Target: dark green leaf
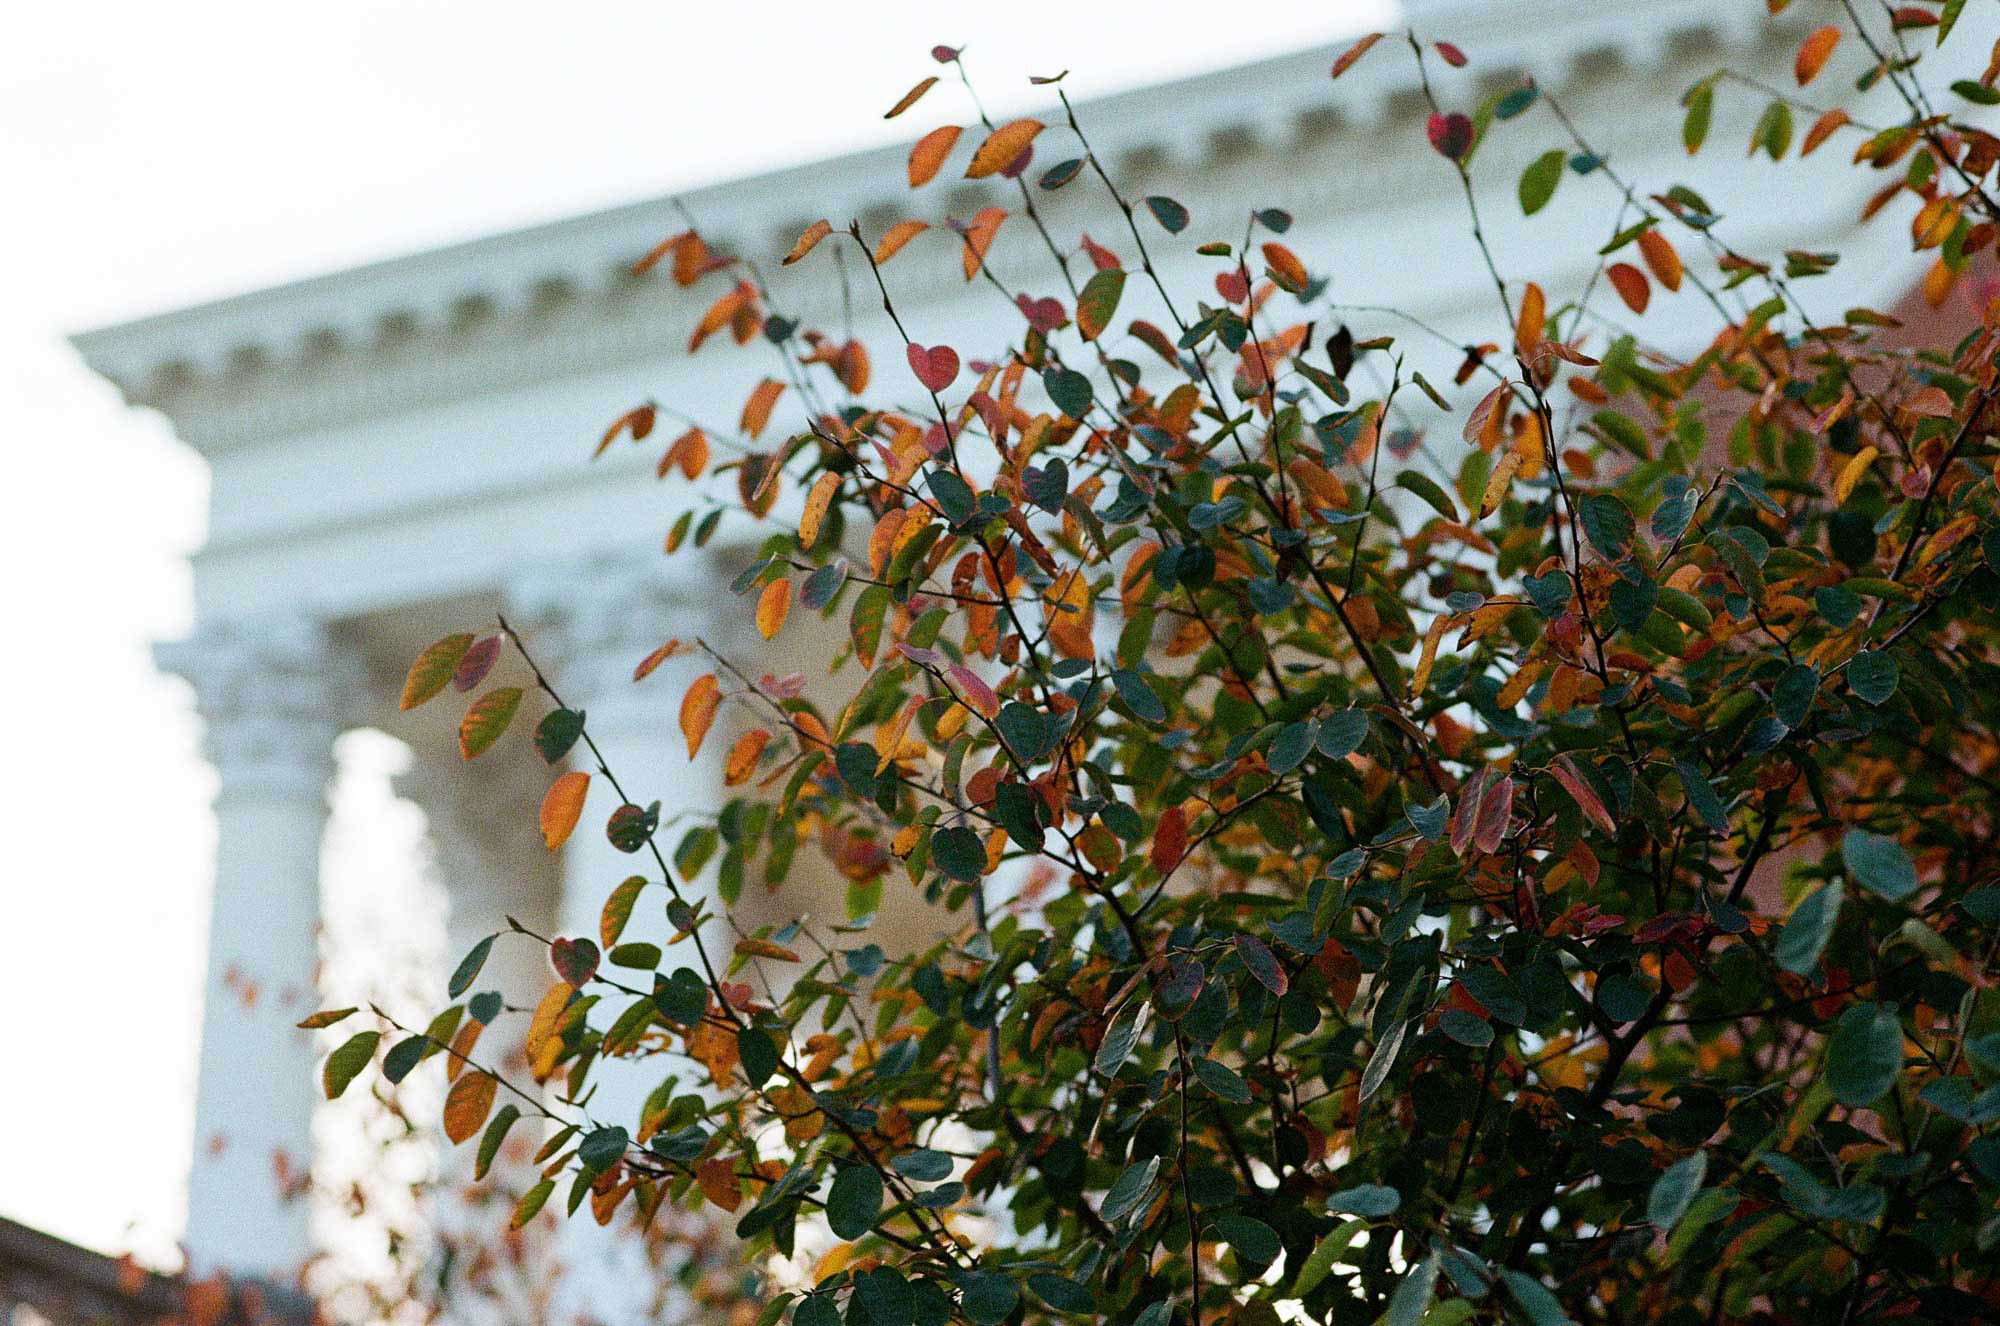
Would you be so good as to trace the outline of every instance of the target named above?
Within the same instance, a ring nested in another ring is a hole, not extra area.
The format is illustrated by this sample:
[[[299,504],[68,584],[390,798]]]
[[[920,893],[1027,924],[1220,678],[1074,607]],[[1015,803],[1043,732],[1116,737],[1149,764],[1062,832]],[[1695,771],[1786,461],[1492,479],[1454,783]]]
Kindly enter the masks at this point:
[[[1841,886],[1835,881],[1822,886],[1799,902],[1787,919],[1774,947],[1774,954],[1781,968],[1798,975],[1807,975],[1814,969],[1835,928],[1842,900]]]
[[[869,1165],[853,1164],[843,1168],[836,1174],[826,1202],[826,1210],[830,1227],[836,1236],[845,1240],[858,1239],[870,1230],[881,1210],[885,1189],[881,1175]]]
[[[339,1097],[353,1080],[371,1061],[380,1038],[378,1031],[364,1031],[354,1035],[330,1053],[323,1066],[322,1083],[326,1098],[331,1100]]]
[[[1876,1003],[1859,1003],[1849,1007],[1835,1027],[1826,1047],[1825,1080],[1837,1102],[1855,1109],[1871,1106],[1890,1090],[1902,1070],[1903,1034],[1899,1018],[1889,1007]]]
[[[1895,840],[1858,829],[1850,829],[1843,836],[1841,845],[1842,857],[1851,876],[1864,887],[1889,901],[1901,901],[1917,890],[1917,882],[1914,864],[1907,851]]]

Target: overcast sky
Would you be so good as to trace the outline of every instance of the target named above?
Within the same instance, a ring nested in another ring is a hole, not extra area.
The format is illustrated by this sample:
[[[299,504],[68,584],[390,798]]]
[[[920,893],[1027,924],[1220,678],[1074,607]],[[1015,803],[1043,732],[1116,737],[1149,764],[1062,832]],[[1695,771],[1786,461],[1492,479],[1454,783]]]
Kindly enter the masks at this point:
[[[251,0],[69,0],[14,12],[0,63],[0,173],[10,197],[0,219],[0,414],[9,470],[0,538],[8,590],[0,669],[12,755],[0,897],[0,1011],[12,1083],[0,1096],[0,1213],[90,1245],[168,1261],[181,1228],[213,829],[187,689],[153,674],[145,645],[186,631],[191,605],[182,557],[202,539],[206,472],[156,417],[128,410],[66,347],[63,332],[901,136],[880,113],[930,67],[929,46],[960,43],[996,110],[1034,99],[1025,76],[1069,68],[1072,95],[1087,96],[1325,41],[1382,21],[1393,0],[1271,0],[1221,21],[1184,0],[1014,0],[1009,4],[577,0],[573,3]],[[414,831],[380,801],[380,748],[363,752],[375,782],[347,802],[364,843],[339,879],[395,884],[379,855]],[[351,916],[381,915],[382,896],[345,904]]]

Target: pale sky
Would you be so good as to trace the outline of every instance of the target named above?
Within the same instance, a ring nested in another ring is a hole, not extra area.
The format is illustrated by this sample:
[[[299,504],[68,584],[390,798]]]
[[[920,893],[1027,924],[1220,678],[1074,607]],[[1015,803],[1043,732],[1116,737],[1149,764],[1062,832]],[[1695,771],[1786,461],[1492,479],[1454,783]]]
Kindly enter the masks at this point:
[[[13,1085],[0,1095],[0,1214],[89,1245],[169,1263],[182,1223],[213,830],[188,689],[152,672],[146,642],[184,633],[192,611],[183,557],[203,537],[206,471],[157,417],[129,410],[66,347],[63,332],[904,136],[880,114],[931,66],[930,45],[960,45],[995,110],[1035,100],[1025,76],[1069,69],[1071,95],[1088,96],[1330,40],[1382,22],[1394,0],[1271,0],[1223,20],[1186,0],[1015,0],[1011,4],[575,0],[565,5],[511,1],[67,0],[15,10],[0,58],[0,265],[0,418],[10,462],[0,540],[8,590],[0,672],[15,772],[4,794],[7,860],[0,877],[0,1018]],[[380,775],[395,754],[374,743],[350,752],[362,778],[343,792],[331,920],[357,931],[407,898],[413,818],[385,802]]]

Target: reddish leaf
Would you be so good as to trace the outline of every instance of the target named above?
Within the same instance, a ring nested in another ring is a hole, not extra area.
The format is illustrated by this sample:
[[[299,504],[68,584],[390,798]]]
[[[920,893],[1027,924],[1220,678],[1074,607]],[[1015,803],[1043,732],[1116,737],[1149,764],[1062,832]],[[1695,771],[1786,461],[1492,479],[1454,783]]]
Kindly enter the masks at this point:
[[[580,988],[590,980],[597,970],[600,955],[597,945],[587,938],[574,939],[559,937],[550,944],[550,960],[557,975],[570,986]]]
[[[1490,782],[1482,797],[1473,838],[1474,845],[1481,851],[1489,854],[1498,851],[1508,828],[1516,785],[1510,777],[1502,776],[1495,781]]]
[[[460,659],[452,675],[451,684],[462,693],[475,689],[486,677],[499,657],[502,641],[501,636],[493,635],[476,641]]]
[[[1331,78],[1338,79],[1365,55],[1384,36],[1379,31],[1365,35],[1352,44],[1336,59],[1331,68]]]
[[[1650,299],[1650,284],[1644,274],[1630,264],[1614,262],[1605,269],[1606,276],[1624,303],[1636,314],[1644,314]]]
[[[1617,828],[1601,800],[1587,782],[1568,754],[1561,754],[1550,764],[1549,772],[1571,797],[1590,820],[1606,833],[1615,835]]]
[[[482,1071],[462,1074],[453,1084],[444,1105],[443,1120],[445,1134],[453,1144],[461,1144],[477,1133],[485,1123],[497,1093],[497,1080]]]
[[[1174,869],[1185,854],[1187,843],[1186,814],[1181,806],[1174,805],[1162,812],[1157,823],[1150,851],[1150,861],[1155,871],[1163,875]]]
[[[894,119],[912,106],[938,82],[938,77],[933,75],[922,79],[913,87],[884,115],[883,119]]]
[[[1433,44],[1439,56],[1449,65],[1454,68],[1463,68],[1467,62],[1467,58],[1460,48],[1452,43],[1444,41],[1438,41]]]
[[[1473,143],[1474,131],[1472,121],[1462,113],[1453,112],[1449,114],[1433,113],[1427,119],[1427,136],[1434,149],[1454,162],[1461,161]]]
[[[1842,35],[1841,29],[1835,26],[1825,26],[1815,30],[1804,39],[1795,57],[1795,76],[1800,87],[1806,85],[1820,72],[1840,40]]]
[[[947,669],[947,673],[960,697],[968,706],[983,717],[990,720],[997,716],[1000,706],[997,694],[978,674],[961,664],[953,664]]]
[[[960,362],[957,353],[950,346],[941,345],[928,348],[912,343],[906,347],[906,356],[912,372],[927,389],[934,393],[941,393],[949,387],[959,372]]]

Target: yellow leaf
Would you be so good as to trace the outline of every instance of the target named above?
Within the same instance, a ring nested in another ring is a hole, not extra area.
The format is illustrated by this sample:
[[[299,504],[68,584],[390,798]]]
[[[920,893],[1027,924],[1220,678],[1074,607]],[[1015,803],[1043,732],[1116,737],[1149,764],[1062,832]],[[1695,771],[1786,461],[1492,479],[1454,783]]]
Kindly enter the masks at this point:
[[[903,738],[915,714],[923,702],[923,696],[913,696],[906,700],[890,720],[879,725],[874,740],[874,747],[878,754],[878,764],[875,771],[879,774],[895,761],[903,743]]]
[[[707,673],[695,679],[684,696],[679,710],[679,726],[686,740],[690,760],[696,756],[717,710],[721,698],[716,675]]]
[[[830,222],[825,219],[821,219],[811,224],[800,236],[793,247],[781,261],[781,265],[789,265],[803,258],[824,238],[831,232]]]
[[[1864,448],[1845,463],[1835,481],[1833,491],[1836,504],[1845,504],[1857,483],[1880,453],[1879,448],[1871,445]]]
[[[540,810],[539,826],[547,848],[552,852],[560,847],[572,833],[579,819],[590,779],[589,773],[575,770],[563,773],[549,788]]]
[[[457,633],[436,641],[422,651],[409,670],[398,705],[403,712],[415,708],[441,692],[454,673],[460,660],[473,643],[475,637],[470,633]]]
[[[462,1075],[452,1086],[447,1096],[443,1112],[444,1131],[453,1144],[462,1143],[477,1133],[484,1124],[493,1104],[497,1090],[497,1080],[483,1071]]]
[[[962,132],[961,126],[947,125],[934,130],[924,136],[912,147],[908,161],[908,178],[911,188],[918,188],[935,177]]]
[[[760,728],[746,733],[735,742],[725,761],[725,786],[736,786],[746,781],[754,771],[758,759],[770,739],[770,732]]]
[[[1479,515],[1483,518],[1492,514],[1504,500],[1513,478],[1521,463],[1520,454],[1509,449],[1501,458],[1490,474],[1481,499]]]
[[[536,1076],[538,1080],[546,1075],[546,1070],[539,1066],[546,1050],[561,1045],[556,1034],[575,990],[565,982],[557,981],[547,990],[535,1009],[522,1047],[530,1062],[537,1066]]]
[[[1409,694],[1412,699],[1419,696],[1427,684],[1434,666],[1438,643],[1447,627],[1449,618],[1442,615],[1433,619],[1425,635],[1417,668],[1411,682]]]
[[[1089,592],[1089,586],[1080,569],[1072,568],[1063,574],[1045,595],[1044,614],[1049,640],[1064,657],[1085,660],[1095,658],[1095,643],[1093,639],[1094,609]]]
[[[898,252],[916,235],[929,228],[928,223],[920,220],[904,220],[896,224],[884,233],[874,252],[874,262],[879,265],[884,263]]]
[[[1809,34],[1802,43],[1795,58],[1795,76],[1799,85],[1803,86],[1808,83],[1820,72],[1843,35],[1837,26],[1824,26]]]
[[[814,482],[805,500],[798,528],[798,540],[802,547],[810,548],[817,540],[823,519],[840,484],[840,476],[830,471],[821,474]]]
[[[780,631],[789,611],[791,586],[789,580],[781,577],[767,584],[759,596],[755,617],[757,628],[764,639],[770,640]]]
[[[984,178],[999,172],[1015,161],[1031,144],[1045,126],[1035,119],[1018,119],[995,129],[975,151],[965,173],[965,178]]]
[[[491,746],[510,724],[519,706],[523,691],[518,687],[502,687],[490,691],[473,704],[461,721],[458,736],[462,759],[471,760]]]

